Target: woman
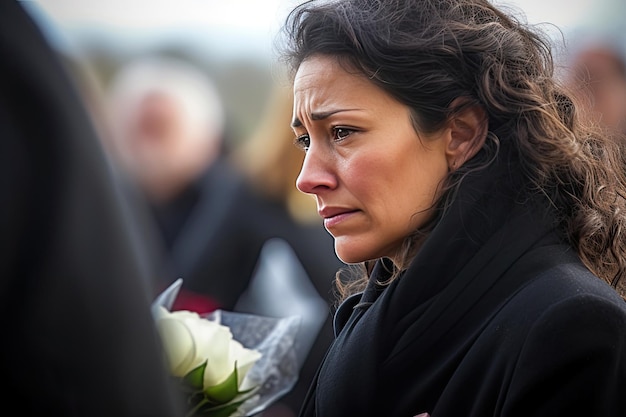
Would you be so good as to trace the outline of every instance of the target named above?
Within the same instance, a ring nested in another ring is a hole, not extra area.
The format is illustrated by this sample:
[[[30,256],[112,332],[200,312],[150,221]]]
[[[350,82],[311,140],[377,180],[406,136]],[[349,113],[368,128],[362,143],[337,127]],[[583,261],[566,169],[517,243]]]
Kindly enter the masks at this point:
[[[291,45],[286,55],[294,74],[294,105],[293,130],[306,155],[296,187],[315,196],[327,230],[334,236],[336,253],[345,263],[363,265],[361,277],[337,280],[344,297],[335,315],[336,338],[326,356],[301,411],[301,416],[412,416],[427,412],[433,417],[626,415],[626,302],[619,296],[626,271],[626,182],[623,171],[624,158],[613,142],[581,125],[575,104],[554,79],[550,47],[542,35],[483,0],[342,0],[325,3],[308,2],[294,9],[285,25]]]

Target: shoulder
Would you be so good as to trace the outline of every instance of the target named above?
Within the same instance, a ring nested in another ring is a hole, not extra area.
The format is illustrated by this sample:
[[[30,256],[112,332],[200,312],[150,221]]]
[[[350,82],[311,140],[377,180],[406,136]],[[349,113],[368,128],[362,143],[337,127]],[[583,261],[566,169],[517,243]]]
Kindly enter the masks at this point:
[[[569,410],[580,411],[584,414],[601,412],[595,415],[621,415],[613,410],[624,410],[623,390],[626,386],[626,302],[608,285],[595,276],[581,264],[568,264],[550,268],[519,291],[502,310],[500,318],[506,317],[510,332],[516,333],[519,344],[510,347],[514,361],[508,401],[512,410],[525,410],[530,415],[548,415],[536,411],[564,407],[566,403]],[[547,390],[552,393],[550,398],[541,397]],[[544,398],[539,403],[531,398]]]
[[[626,303],[613,288],[590,272],[578,259],[557,263],[524,278],[525,283],[521,286],[502,303],[485,329],[485,335],[491,335],[504,350],[514,354],[505,356],[525,366],[544,365],[555,362],[567,361],[566,354],[579,355],[589,355],[593,352],[608,361],[621,357],[626,359]]]
[[[613,288],[594,275],[580,263],[574,262],[555,266],[542,272],[510,298],[498,314],[497,324],[507,323],[510,329],[515,328],[519,338],[519,365],[523,367],[545,366],[548,362],[552,363],[558,362],[580,367],[594,363],[598,367],[600,362],[615,365],[626,358],[626,303]]]
[[[522,302],[531,311],[536,309],[547,312],[576,307],[582,309],[606,309],[615,311],[619,315],[626,315],[626,303],[612,287],[589,271],[580,261],[558,264],[542,271],[533,277],[528,277],[528,283],[519,290],[511,299],[515,302]]]

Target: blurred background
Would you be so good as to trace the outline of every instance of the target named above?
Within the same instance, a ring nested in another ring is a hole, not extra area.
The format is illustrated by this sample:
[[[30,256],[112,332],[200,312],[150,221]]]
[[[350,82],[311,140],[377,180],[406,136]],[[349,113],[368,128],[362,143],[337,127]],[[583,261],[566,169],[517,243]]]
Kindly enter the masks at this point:
[[[275,36],[285,15],[297,0],[68,0],[22,1],[44,25],[56,45],[73,60],[77,60],[93,72],[98,82],[106,85],[117,67],[137,54],[155,51],[193,60],[212,76],[223,95],[227,112],[230,136],[228,140],[238,142],[247,138],[260,118],[265,99],[280,70],[277,66],[273,45]],[[626,2],[619,0],[499,0],[495,3],[521,8],[531,23],[549,22],[560,28],[567,39],[587,38],[589,33],[601,32],[620,39],[622,46],[625,42],[623,28],[626,18]]]
[[[95,88],[106,88],[116,70],[124,63],[139,55],[162,54],[191,61],[205,71],[215,82],[223,98],[226,110],[229,136],[228,140],[235,143],[247,138],[261,117],[263,104],[281,71],[275,61],[274,36],[289,6],[297,3],[291,0],[122,0],[40,0],[22,2],[42,24],[53,43],[96,84]]]

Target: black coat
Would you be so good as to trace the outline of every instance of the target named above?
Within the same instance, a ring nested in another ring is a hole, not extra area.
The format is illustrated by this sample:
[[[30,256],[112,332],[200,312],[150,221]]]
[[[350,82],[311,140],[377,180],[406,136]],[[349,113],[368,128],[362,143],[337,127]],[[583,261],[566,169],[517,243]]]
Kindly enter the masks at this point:
[[[0,6],[0,184],[0,327],[2,331],[0,370],[4,383],[0,393],[0,405],[5,415],[9,411],[21,416],[110,417],[169,417],[182,415],[175,403],[158,338],[149,309],[152,291],[130,228],[129,213],[119,200],[114,181],[86,112],[56,53],[47,43],[41,32],[17,1],[1,1]]]
[[[433,417],[540,416],[626,416],[626,304],[613,289],[591,273],[563,241],[549,208],[542,198],[519,194],[520,183],[514,181],[504,161],[486,171],[468,176],[449,210],[445,213],[411,265],[401,276],[386,287],[375,284],[389,278],[388,261],[378,261],[365,292],[351,297],[341,305],[335,316],[337,337],[327,355],[301,412],[302,416],[380,416],[409,417],[427,412]]]

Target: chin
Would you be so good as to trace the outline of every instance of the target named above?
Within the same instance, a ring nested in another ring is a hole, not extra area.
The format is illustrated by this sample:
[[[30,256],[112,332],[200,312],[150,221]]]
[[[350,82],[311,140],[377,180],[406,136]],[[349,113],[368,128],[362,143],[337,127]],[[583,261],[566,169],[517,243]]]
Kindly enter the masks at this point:
[[[378,259],[380,256],[373,255],[373,254],[367,251],[360,251],[352,245],[349,244],[339,245],[335,241],[335,251],[337,256],[343,263],[350,264],[356,264],[370,260],[374,259]]]

